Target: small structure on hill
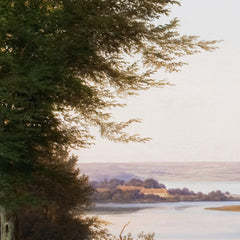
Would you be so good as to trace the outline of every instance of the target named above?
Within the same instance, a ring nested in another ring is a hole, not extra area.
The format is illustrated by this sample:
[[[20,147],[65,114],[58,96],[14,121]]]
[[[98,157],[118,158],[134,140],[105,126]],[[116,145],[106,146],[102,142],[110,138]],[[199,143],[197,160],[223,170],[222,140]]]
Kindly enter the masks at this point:
[[[117,189],[121,189],[122,191],[126,191],[141,190],[145,188],[142,186],[130,186],[124,185],[121,185],[117,186]]]
[[[151,195],[156,195],[163,198],[168,198],[169,196],[169,194],[166,188],[146,188],[142,186],[130,186],[120,185],[116,188],[123,190],[121,191],[127,191],[140,190],[140,193],[147,195],[153,194]]]
[[[168,193],[167,189],[163,188],[155,188],[147,189],[149,188],[144,188],[140,190],[140,193],[142,193],[146,195],[153,194],[151,195],[156,195],[163,198],[167,198],[169,197],[169,193]]]

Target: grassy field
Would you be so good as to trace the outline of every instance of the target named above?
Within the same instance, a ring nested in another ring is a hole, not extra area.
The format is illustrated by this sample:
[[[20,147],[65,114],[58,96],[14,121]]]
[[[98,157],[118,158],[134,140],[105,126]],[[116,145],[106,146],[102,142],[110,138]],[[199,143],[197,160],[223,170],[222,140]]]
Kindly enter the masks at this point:
[[[209,208],[205,208],[208,210],[212,210],[227,211],[239,211],[240,213],[240,206],[221,206],[223,207]]]

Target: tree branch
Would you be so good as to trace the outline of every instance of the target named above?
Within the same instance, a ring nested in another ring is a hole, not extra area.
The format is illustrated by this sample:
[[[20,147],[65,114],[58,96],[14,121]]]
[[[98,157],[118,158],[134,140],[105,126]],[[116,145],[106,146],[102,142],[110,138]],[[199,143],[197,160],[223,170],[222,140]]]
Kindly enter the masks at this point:
[[[130,220],[128,223],[124,225],[119,235],[120,240],[122,240],[122,234],[127,226],[130,224]]]

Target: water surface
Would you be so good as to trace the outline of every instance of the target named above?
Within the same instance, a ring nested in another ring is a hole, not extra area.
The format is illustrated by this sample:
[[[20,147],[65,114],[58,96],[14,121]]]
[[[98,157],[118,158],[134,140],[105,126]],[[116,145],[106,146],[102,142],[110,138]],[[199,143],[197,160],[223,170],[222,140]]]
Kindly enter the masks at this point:
[[[130,223],[127,227],[125,233],[131,232],[135,235],[143,230],[146,233],[151,232],[155,232],[155,239],[158,240],[234,240],[240,240],[240,212],[229,212],[205,210],[205,208],[232,205],[240,205],[240,202],[178,202],[176,203],[164,203],[142,204],[98,204],[96,210],[90,214],[92,215],[96,215],[113,224],[108,227],[112,234],[119,235],[123,226],[130,221]]]

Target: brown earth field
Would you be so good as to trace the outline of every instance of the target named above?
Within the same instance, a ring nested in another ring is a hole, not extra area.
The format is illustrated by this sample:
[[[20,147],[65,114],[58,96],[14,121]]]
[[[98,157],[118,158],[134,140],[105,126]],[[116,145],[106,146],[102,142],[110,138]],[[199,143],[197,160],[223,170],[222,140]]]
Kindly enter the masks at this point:
[[[227,211],[239,211],[240,213],[240,205],[236,206],[225,206],[213,208],[206,208],[206,210],[212,210]]]

